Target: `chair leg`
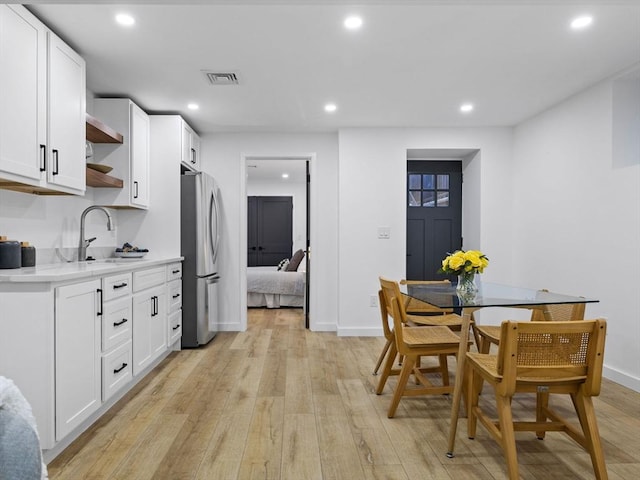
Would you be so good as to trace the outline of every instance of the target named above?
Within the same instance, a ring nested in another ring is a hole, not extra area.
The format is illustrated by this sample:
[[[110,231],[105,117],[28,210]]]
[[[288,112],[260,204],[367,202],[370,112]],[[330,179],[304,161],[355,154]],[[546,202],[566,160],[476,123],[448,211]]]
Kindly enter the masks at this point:
[[[446,354],[443,354],[439,355],[439,363],[442,379],[442,384],[443,386],[447,386],[450,384],[447,355]]]
[[[549,402],[549,392],[538,391],[536,394],[536,422],[546,422],[547,418],[544,412],[548,408]],[[536,435],[538,439],[543,440],[547,432],[543,430],[541,431],[537,431]]]
[[[466,362],[466,369],[467,391],[466,393],[467,417],[467,424],[468,438],[473,439],[475,438],[477,427],[477,415],[475,410],[478,406],[480,393],[478,389],[479,384],[481,389],[482,382],[477,382],[475,378],[476,375],[470,362]]]
[[[398,405],[406,387],[409,377],[413,370],[417,358],[410,356],[405,356],[402,369],[396,386],[391,404],[388,411],[388,418],[393,418],[396,412]]]
[[[393,339],[388,339],[377,361],[375,368],[373,372],[373,375],[377,375],[382,362],[390,347],[393,342]]]
[[[397,348],[395,342],[396,341],[392,341],[390,349],[388,353],[384,368],[379,380],[377,389],[375,394],[381,394],[384,389],[387,380],[391,373],[393,369],[393,365],[395,361],[397,354]]]
[[[584,394],[583,387],[580,387],[579,392],[570,394],[580,421],[588,448],[595,474],[597,480],[608,480],[608,475],[606,469],[603,451],[596,418],[595,411],[593,406],[592,397]]]
[[[517,455],[514,428],[511,407],[511,397],[504,397],[496,394],[496,406],[499,418],[499,425],[501,441],[507,465],[509,480],[519,480]]]

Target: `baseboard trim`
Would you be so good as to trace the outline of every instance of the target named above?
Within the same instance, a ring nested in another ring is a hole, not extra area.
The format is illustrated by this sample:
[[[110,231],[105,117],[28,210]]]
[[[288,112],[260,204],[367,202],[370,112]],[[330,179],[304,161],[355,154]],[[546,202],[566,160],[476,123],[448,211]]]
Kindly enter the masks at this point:
[[[337,326],[337,336],[359,336],[366,337],[383,336],[382,327],[343,327]]]
[[[640,379],[632,376],[630,374],[622,372],[616,369],[610,367],[604,366],[603,369],[603,376],[607,379],[624,386],[637,392],[640,392]]]

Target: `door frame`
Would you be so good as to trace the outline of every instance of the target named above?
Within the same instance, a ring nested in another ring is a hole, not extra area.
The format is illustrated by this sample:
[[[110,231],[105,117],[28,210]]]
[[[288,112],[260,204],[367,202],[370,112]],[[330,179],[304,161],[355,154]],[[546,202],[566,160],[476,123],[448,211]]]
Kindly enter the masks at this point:
[[[242,274],[240,276],[240,325],[241,331],[246,331],[247,325],[247,283],[246,276],[247,260],[248,236],[247,187],[247,166],[249,162],[267,160],[295,160],[308,162],[310,180],[309,185],[309,194],[307,198],[307,227],[310,231],[307,243],[309,251],[316,242],[316,236],[318,219],[316,191],[313,187],[313,180],[316,175],[316,152],[312,153],[292,154],[277,155],[256,153],[252,154],[241,153],[240,172],[240,256],[239,263]],[[307,281],[309,286],[307,303],[309,307],[307,311],[309,322],[308,329],[315,330],[315,323],[313,313],[316,309],[317,291],[314,270],[311,266],[307,271]]]

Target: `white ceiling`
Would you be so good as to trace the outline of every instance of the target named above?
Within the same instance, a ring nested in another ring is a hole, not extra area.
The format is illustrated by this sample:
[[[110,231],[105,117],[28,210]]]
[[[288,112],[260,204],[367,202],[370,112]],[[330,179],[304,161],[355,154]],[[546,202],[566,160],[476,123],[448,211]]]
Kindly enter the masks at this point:
[[[87,59],[87,88],[96,94],[129,96],[146,111],[181,113],[199,133],[226,131],[331,132],[350,127],[422,127],[509,126],[519,123],[583,89],[613,75],[640,68],[640,0],[585,2],[572,0],[502,1],[498,0],[406,1],[358,0],[358,7],[339,1],[216,1],[184,2],[142,1],[125,4],[67,2],[38,2],[29,8]],[[210,86],[202,70],[239,72],[240,86]],[[594,16],[594,25],[582,32],[570,31],[569,20],[584,12]],[[344,17],[355,12],[364,18],[363,29],[354,33],[343,28]],[[122,29],[112,20],[117,12],[128,12],[136,18],[136,26]],[[473,102],[476,110],[466,116],[457,111],[462,102]],[[331,100],[339,107],[334,114],[324,113],[323,105]],[[190,101],[201,105],[196,113],[186,109]]]

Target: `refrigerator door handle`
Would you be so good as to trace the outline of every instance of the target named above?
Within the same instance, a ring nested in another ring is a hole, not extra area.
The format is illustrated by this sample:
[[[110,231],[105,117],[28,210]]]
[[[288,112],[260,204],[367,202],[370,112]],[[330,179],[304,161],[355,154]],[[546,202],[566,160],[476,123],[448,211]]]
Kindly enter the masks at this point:
[[[212,263],[215,265],[217,259],[219,242],[219,210],[216,197],[215,186],[213,191],[212,189],[209,205],[209,244],[211,249],[212,259]],[[213,223],[215,219],[215,234],[214,236]]]

